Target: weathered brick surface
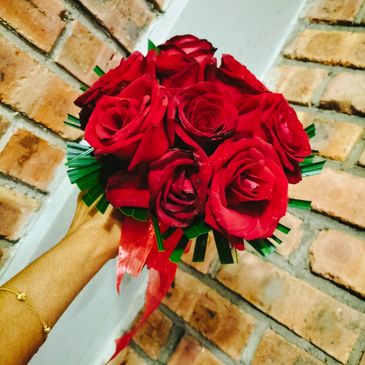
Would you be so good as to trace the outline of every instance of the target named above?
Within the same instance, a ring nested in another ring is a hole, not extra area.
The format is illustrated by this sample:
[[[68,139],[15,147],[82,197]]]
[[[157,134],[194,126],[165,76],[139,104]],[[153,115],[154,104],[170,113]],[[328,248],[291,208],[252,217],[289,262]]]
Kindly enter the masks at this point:
[[[231,303],[195,278],[178,269],[174,287],[169,292],[164,301],[167,306],[186,321],[194,328],[214,343],[233,358],[238,360],[245,344],[254,329],[255,321],[251,316]]]
[[[248,252],[242,252],[240,256],[240,265],[226,265],[219,272],[218,279],[229,288],[240,295],[261,310],[340,361],[346,363],[361,331],[365,326],[365,316],[297,278]]]
[[[353,22],[360,8],[363,3],[363,0],[321,0],[314,3],[310,8],[307,14],[307,18],[313,21],[321,21],[331,23],[344,23]]]
[[[362,127],[358,125],[346,122],[321,118],[312,114],[300,112],[298,116],[304,126],[308,126],[309,124],[314,123],[316,128],[316,135],[310,140],[312,149],[318,151],[319,155],[335,160],[341,161],[345,161],[348,156],[357,142],[361,137],[364,131]]]
[[[26,1],[2,0],[0,8],[0,17],[20,34],[36,46],[46,52],[50,52],[57,38],[64,27],[65,23],[62,19],[64,4],[63,0],[46,0],[48,1],[38,0]]]
[[[217,256],[217,253],[215,244],[213,234],[210,232],[208,236],[206,253],[204,262],[198,263],[192,262],[195,244],[195,240],[193,241],[190,249],[188,253],[187,253],[182,256],[182,261],[184,262],[195,269],[205,274],[208,273],[213,261],[214,261]]]
[[[365,148],[361,155],[358,161],[358,163],[360,166],[364,166],[365,168]]]
[[[0,186],[0,236],[10,240],[16,240],[20,238],[31,215],[38,207],[39,203],[34,199],[10,189]]]
[[[365,365],[365,353],[364,353],[360,363],[359,365]]]
[[[4,118],[0,116],[0,138],[4,135],[9,125],[9,122]]]
[[[276,236],[282,240],[282,243],[277,247],[276,252],[285,258],[289,258],[290,254],[297,249],[301,241],[304,231],[302,225],[302,220],[289,213],[287,213],[279,222],[283,224],[291,229],[289,233],[287,234],[277,231],[275,233]]]
[[[201,345],[194,339],[190,336],[184,336],[175,351],[173,355],[167,365],[180,365],[184,364],[193,365],[224,365],[219,359],[217,359],[214,355]]]
[[[310,68],[287,65],[282,65],[277,67],[273,75],[276,80],[274,88],[277,92],[281,93],[291,102],[304,105],[310,105],[314,94],[316,90],[326,77],[328,73],[327,71],[319,68]]]
[[[365,33],[361,32],[337,31],[327,31],[310,29],[306,29],[285,49],[284,53],[286,57],[303,60],[308,60],[322,63],[330,65],[339,65],[348,67],[365,68]]]
[[[89,85],[93,83],[98,77],[93,71],[93,68],[97,65],[106,71],[116,66],[120,62],[120,57],[104,42],[97,37],[86,27],[81,23],[77,21],[73,24],[72,34],[66,40],[56,58],[56,62],[61,65],[78,78],[85,83]]]
[[[365,95],[364,91],[365,85],[365,73],[341,73],[334,76],[321,97],[320,104],[323,108],[335,109],[348,114],[356,114],[365,115]],[[364,39],[364,45],[365,43],[365,37]]]
[[[312,271],[320,275],[345,287],[365,296],[365,240],[361,240],[353,236],[343,232],[335,230],[326,230],[320,232],[312,244],[310,251],[310,263]]]
[[[136,334],[133,339],[134,342],[141,347],[146,354],[150,357],[156,360],[159,356],[161,350],[166,343],[172,326],[172,321],[168,318],[160,311],[155,311],[149,318],[143,326]]]
[[[106,365],[147,365],[147,363],[139,356],[136,353],[133,349],[129,348],[128,348],[124,350],[117,356],[111,361]]]
[[[266,331],[259,344],[254,357],[250,365],[314,365],[324,364],[300,348],[289,342],[279,335],[272,331]]]
[[[0,35],[0,101],[27,115],[30,118],[65,137],[72,139],[78,138],[82,135],[77,129],[64,125],[64,121],[68,112],[77,115],[78,110],[73,104],[73,100],[80,94],[64,81],[50,71],[27,54],[16,47]]]
[[[320,175],[305,177],[300,184],[294,185],[290,185],[289,190],[289,197],[294,198],[312,201],[312,208],[316,211],[324,213],[340,220],[365,229],[365,214],[364,210],[365,192],[364,186],[365,179],[345,172],[336,170],[329,168],[324,168]]]
[[[57,147],[51,146],[49,143],[28,131],[22,129],[16,131],[12,136],[0,154],[0,171],[6,174],[23,181],[42,190],[46,190],[51,181],[53,180],[55,171],[63,159],[64,151]]]
[[[133,50],[135,44],[140,34],[151,22],[154,19],[155,15],[144,0],[126,0],[122,1],[118,0],[106,0],[102,2],[98,0],[81,0],[81,2],[111,33],[115,37],[129,50]]]

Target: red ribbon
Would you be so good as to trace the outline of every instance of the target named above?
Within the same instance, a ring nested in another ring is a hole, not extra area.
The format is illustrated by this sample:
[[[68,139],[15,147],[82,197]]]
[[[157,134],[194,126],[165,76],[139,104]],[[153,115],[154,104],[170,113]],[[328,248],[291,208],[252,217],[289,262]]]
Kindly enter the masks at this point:
[[[141,271],[146,264],[149,270],[148,281],[145,300],[144,313],[137,323],[126,333],[121,337],[116,340],[116,348],[115,352],[109,361],[116,357],[129,343],[135,334],[159,305],[171,286],[175,277],[177,265],[168,260],[177,243],[183,235],[183,231],[178,229],[166,240],[164,241],[165,251],[159,252],[157,248],[157,244],[152,222],[150,220],[146,222],[140,222],[128,217],[123,222],[123,232],[119,252],[119,257],[117,267],[117,288],[118,292],[124,273],[127,272],[136,277]]]

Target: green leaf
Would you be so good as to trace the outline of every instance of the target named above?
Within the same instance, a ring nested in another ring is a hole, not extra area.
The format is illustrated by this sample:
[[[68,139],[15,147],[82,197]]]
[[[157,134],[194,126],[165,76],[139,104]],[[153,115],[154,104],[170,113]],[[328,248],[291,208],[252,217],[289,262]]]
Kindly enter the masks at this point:
[[[74,162],[84,157],[85,156],[90,156],[94,158],[95,160],[96,161],[95,157],[91,156],[92,151],[93,153],[93,148],[89,148],[89,149],[82,152],[80,151],[70,152],[72,151],[67,151],[67,158],[68,162],[66,163]]]
[[[106,210],[110,203],[107,200],[105,195],[104,193],[96,205],[96,209],[103,214],[104,214]]]
[[[80,85],[80,90],[84,92],[85,92],[90,88],[88,86],[84,85]]]
[[[197,237],[195,244],[194,252],[192,260],[194,262],[204,262],[206,250],[207,245],[208,233],[203,233]]]
[[[199,222],[183,229],[184,230],[184,234],[190,239],[197,237],[202,234],[208,233],[211,229],[204,221],[201,221]]]
[[[189,239],[184,235],[182,235],[181,239],[180,239],[171,255],[169,259],[170,259],[171,262],[177,263],[179,262],[184,251],[189,241]]]
[[[217,231],[213,230],[214,237],[220,261],[223,264],[229,264],[234,263],[233,256],[232,258],[231,248],[229,243],[227,239]]]
[[[96,185],[85,194],[82,199],[84,199],[83,200],[87,206],[91,206],[104,192],[104,190],[103,186],[100,184]]]
[[[281,244],[282,242],[282,240],[276,236],[274,235],[273,234],[270,238],[278,244]]]
[[[97,76],[98,75],[100,77],[104,75],[105,73],[99,66],[95,66],[93,70]]]
[[[306,157],[305,157],[303,161],[299,163],[299,166],[304,166],[312,163],[314,158],[316,157],[314,156],[316,155],[312,154],[310,155]]]
[[[291,229],[288,227],[280,223],[279,222],[276,228],[276,229],[285,234],[288,234],[289,233]]]
[[[153,50],[155,50],[158,54],[160,51],[160,49],[155,45],[151,39],[148,39],[148,51]]]
[[[120,211],[127,216],[128,216],[140,221],[147,221],[148,217],[148,209],[143,208],[127,207],[122,207],[118,209],[120,210]]]
[[[71,121],[72,122],[80,124],[80,120],[76,117],[70,114],[67,114],[67,120]]]
[[[311,208],[311,201],[296,199],[289,199],[288,206],[292,208],[297,208],[301,209],[310,210]]]
[[[165,241],[166,240],[176,231],[176,228],[172,227],[169,227],[162,235],[162,237]]]
[[[85,176],[89,175],[93,173],[97,173],[99,176],[100,165],[92,165],[94,166],[89,166],[76,168],[68,170],[67,169],[67,173],[71,182],[71,183],[75,183],[76,181],[77,180]]]
[[[309,138],[311,138],[315,136],[316,131],[314,123],[312,123],[312,124],[308,126],[304,129],[307,134]]]
[[[81,129],[81,125],[76,124],[66,121],[63,122],[63,123],[73,128],[80,129]]]
[[[258,252],[264,257],[267,257],[272,254],[275,250],[275,246],[272,244],[266,239],[258,239],[254,240],[251,240],[247,242]]]
[[[101,163],[92,156],[81,156],[80,158],[76,159],[72,159],[64,164],[70,168],[82,167],[100,164]]]
[[[154,215],[152,215],[152,220],[155,232],[157,244],[158,250],[159,252],[163,252],[164,251],[164,247],[162,238],[158,222],[157,217]]]
[[[95,185],[100,184],[101,184],[99,175],[96,171],[96,173],[90,174],[85,176],[81,178],[76,181],[76,184],[79,188],[82,191],[93,188]]]
[[[326,160],[322,160],[322,161],[315,162],[301,166],[301,172],[303,177],[306,176],[310,176],[318,174],[322,171],[323,167],[326,162]]]
[[[66,145],[67,145],[67,149],[72,151],[76,150],[77,151],[85,151],[90,149],[90,146],[86,146],[78,143],[76,142],[67,142]]]

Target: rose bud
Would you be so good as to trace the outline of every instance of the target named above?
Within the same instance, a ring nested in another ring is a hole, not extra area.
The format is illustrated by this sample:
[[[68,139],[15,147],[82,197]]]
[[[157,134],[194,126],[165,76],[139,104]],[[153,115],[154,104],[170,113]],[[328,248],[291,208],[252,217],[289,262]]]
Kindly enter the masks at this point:
[[[123,58],[118,66],[112,69],[102,76],[85,92],[76,99],[74,103],[83,109],[80,112],[80,119],[83,130],[84,129],[95,106],[95,102],[103,96],[106,95],[117,95],[128,85],[137,78],[147,73],[152,75],[155,74],[154,60],[155,56],[154,52],[150,52],[146,58],[140,52],[136,51],[131,54],[128,58]]]
[[[205,219],[206,223],[226,236],[236,237],[249,240],[271,236],[281,217],[286,213],[288,198],[288,183],[275,150],[270,144],[259,138],[255,137],[250,139],[228,140],[221,144],[209,160],[213,167],[213,176],[206,206]]]
[[[229,94],[225,93],[215,84],[211,82],[201,82],[180,90],[176,97],[177,103],[177,115],[179,123],[176,126],[176,132],[183,142],[196,148],[202,147],[208,154],[212,153],[218,144],[233,134],[236,128],[238,116],[238,112],[234,104],[232,104]]]
[[[146,75],[134,81],[116,96],[103,96],[97,103],[85,131],[85,139],[95,150],[95,155],[112,154],[124,161],[129,163],[128,172],[141,163],[147,163],[155,160],[165,153],[173,142],[173,117],[174,111],[164,87],[160,86],[153,77]],[[151,141],[156,141],[152,149]]]
[[[292,108],[281,94],[273,93],[267,93],[252,97],[244,102],[240,110],[240,116],[238,126],[238,134],[249,136],[249,135],[260,136],[273,145],[280,158],[289,182],[295,184],[301,180],[301,173],[299,165],[305,158],[311,154],[311,149],[309,139],[293,108]]]
[[[160,50],[156,60],[157,66],[157,74],[159,79],[163,85],[173,88],[187,86],[193,84],[198,81],[203,81],[206,67],[211,63],[215,63],[214,54],[216,50],[211,43],[204,39],[200,39],[192,35],[176,36],[170,39],[163,44],[158,46]]]
[[[151,208],[156,214],[160,222],[170,227],[186,227],[193,221],[195,217],[203,212],[206,200],[208,184],[211,176],[211,170],[210,166],[204,163],[203,159],[194,154],[190,151],[176,150],[171,150],[164,154],[161,158],[150,165],[150,170],[148,178],[148,182],[151,194]]]

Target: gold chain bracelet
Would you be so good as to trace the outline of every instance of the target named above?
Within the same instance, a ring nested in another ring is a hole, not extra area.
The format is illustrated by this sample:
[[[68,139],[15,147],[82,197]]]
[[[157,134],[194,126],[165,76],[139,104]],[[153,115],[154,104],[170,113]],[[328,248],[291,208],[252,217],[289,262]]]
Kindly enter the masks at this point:
[[[39,313],[34,307],[27,297],[27,295],[23,292],[10,289],[4,287],[0,287],[0,291],[3,291],[11,293],[15,295],[17,300],[20,302],[24,302],[33,312],[37,317],[38,318],[42,325],[42,330],[46,337],[49,333],[51,331],[51,327],[47,325],[47,324],[41,317]]]

